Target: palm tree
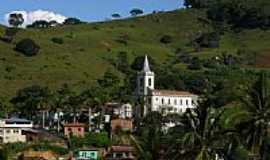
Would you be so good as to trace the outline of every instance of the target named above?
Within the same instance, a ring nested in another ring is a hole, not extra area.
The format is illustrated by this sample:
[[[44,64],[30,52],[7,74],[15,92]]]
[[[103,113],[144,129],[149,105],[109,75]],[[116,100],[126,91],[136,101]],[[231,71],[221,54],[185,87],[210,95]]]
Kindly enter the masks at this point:
[[[162,131],[162,116],[160,113],[156,112],[149,112],[143,121],[143,124],[139,132],[139,136],[135,137],[131,135],[130,134],[130,138],[134,145],[137,150],[139,157],[139,159],[146,160],[155,160],[159,159],[160,155],[161,147],[162,142],[161,142],[163,134]]]
[[[228,143],[228,142],[224,136],[226,132],[221,130],[222,129],[218,122],[224,110],[219,109],[219,110],[212,107],[205,107],[204,105],[200,105],[194,110],[187,110],[184,116],[183,121],[184,127],[186,130],[183,137],[179,140],[181,143],[180,151],[179,148],[177,152],[174,156],[169,159],[176,159],[183,158],[187,159],[204,160],[214,160],[217,156],[221,156],[224,151],[224,145]]]
[[[243,106],[243,110],[239,112],[233,114],[228,117],[228,121],[232,122],[232,124],[236,127],[243,138],[244,143],[248,148],[251,152],[251,154],[257,155],[263,160],[266,158],[265,143],[269,135],[268,131],[270,122],[270,102],[268,90],[268,86],[267,82],[266,73],[262,72],[259,77],[253,85],[249,88],[245,97],[241,97],[240,99]]]

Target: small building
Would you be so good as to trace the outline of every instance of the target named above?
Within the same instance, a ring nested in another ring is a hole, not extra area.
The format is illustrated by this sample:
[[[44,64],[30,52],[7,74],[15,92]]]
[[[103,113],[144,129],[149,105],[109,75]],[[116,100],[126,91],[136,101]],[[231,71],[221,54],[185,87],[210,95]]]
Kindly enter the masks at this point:
[[[114,110],[114,115],[118,115],[120,119],[121,118],[132,118],[133,114],[132,105],[128,103],[126,104],[120,105],[119,107],[115,107]]]
[[[75,160],[97,160],[99,157],[99,150],[95,149],[89,149],[85,150],[79,150],[75,152]]]
[[[116,118],[118,119],[115,119],[111,120],[111,131],[113,132],[117,130],[117,129],[121,129],[125,131],[131,131],[132,133],[133,129],[133,121],[130,119]]]
[[[108,113],[112,115],[112,117],[117,118],[132,118],[133,116],[133,108],[131,104],[127,103],[123,104],[119,103],[116,103],[111,102],[109,103],[106,104],[107,109],[106,107],[107,113]]]
[[[1,119],[0,122],[0,143],[9,143],[22,142],[26,142],[26,135],[23,134],[23,130],[25,130],[33,128],[33,122],[25,119],[13,118],[9,119]]]
[[[81,123],[71,123],[67,124],[64,124],[64,135],[68,137],[68,136],[73,135],[71,136],[84,137],[85,131],[85,124]]]
[[[114,146],[110,147],[105,157],[106,160],[135,160],[134,153],[134,148],[131,146]]]

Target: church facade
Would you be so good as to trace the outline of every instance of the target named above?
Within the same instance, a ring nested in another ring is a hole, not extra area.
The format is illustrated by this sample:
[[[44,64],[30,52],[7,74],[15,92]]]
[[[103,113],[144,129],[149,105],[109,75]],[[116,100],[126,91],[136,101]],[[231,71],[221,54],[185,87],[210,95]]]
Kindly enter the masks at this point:
[[[143,98],[144,104],[144,115],[145,115],[150,111],[158,111],[164,114],[175,113],[180,114],[185,112],[187,108],[195,108],[197,105],[198,96],[189,92],[183,91],[163,90],[155,89],[155,73],[150,70],[150,68],[147,56],[145,56],[144,65],[142,71],[138,73],[137,79],[137,83],[136,92],[137,97]]]

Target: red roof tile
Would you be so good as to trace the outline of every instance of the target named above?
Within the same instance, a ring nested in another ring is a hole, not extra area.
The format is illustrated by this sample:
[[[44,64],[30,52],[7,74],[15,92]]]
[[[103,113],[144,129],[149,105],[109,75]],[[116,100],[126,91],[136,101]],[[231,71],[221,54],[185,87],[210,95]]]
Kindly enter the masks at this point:
[[[165,90],[153,90],[152,93],[152,95],[161,96],[196,96],[196,95],[186,91],[181,91]]]

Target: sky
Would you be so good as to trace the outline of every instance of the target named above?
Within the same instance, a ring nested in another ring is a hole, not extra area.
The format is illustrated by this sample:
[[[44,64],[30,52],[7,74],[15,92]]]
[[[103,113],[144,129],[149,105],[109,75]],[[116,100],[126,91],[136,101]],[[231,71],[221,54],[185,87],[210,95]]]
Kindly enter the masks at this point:
[[[125,17],[129,15],[129,11],[134,8],[138,8],[142,9],[146,13],[150,13],[154,10],[165,10],[163,11],[173,10],[181,7],[183,3],[183,0],[1,0],[0,5],[0,23],[6,23],[7,15],[8,14],[14,11],[21,11],[28,16],[28,24],[34,20],[39,19],[40,16],[44,18],[44,17],[51,18],[55,16],[60,19],[64,17],[76,17],[84,21],[92,22],[95,21],[102,21],[110,17],[112,13],[118,13],[122,16]]]

